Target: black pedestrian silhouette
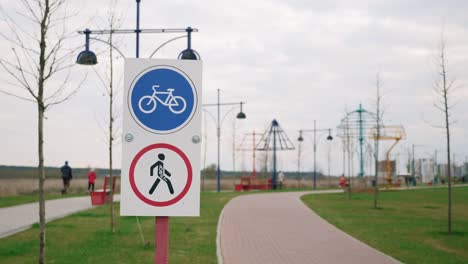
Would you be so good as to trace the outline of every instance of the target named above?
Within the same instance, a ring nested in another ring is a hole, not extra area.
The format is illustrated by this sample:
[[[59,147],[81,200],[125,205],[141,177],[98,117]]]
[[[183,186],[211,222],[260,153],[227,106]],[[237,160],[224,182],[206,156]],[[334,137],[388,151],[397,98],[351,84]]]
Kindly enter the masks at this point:
[[[166,174],[169,178],[172,174],[164,168],[164,163],[161,161],[164,161],[165,157],[165,155],[161,153],[158,156],[159,160],[152,165],[150,169],[150,176],[153,176],[154,169],[156,168],[157,170],[157,178],[155,182],[149,191],[149,194],[153,194],[153,193],[160,182],[161,180],[166,182],[167,186],[168,184],[169,191],[171,194],[175,194],[174,193],[173,187],[171,182],[166,176]]]

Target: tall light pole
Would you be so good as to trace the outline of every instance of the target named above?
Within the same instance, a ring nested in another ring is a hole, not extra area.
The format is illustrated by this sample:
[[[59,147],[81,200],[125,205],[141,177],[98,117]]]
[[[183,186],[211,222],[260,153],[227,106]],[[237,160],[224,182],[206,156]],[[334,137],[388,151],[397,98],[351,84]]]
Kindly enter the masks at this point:
[[[220,100],[220,89],[217,89],[217,103],[215,104],[203,104],[202,107],[216,106],[217,108],[217,118],[215,119],[211,114],[211,113],[205,110],[215,121],[216,125],[217,137],[217,192],[221,192],[221,172],[220,161],[221,143],[220,145],[221,137],[221,129],[222,123],[229,112],[230,112],[236,108],[236,107],[231,108],[225,115],[221,120],[221,106],[238,105],[240,106],[240,111],[236,116],[236,118],[241,119],[245,119],[246,117],[245,113],[242,111],[244,102],[228,103],[221,103]]]
[[[297,168],[298,168],[297,170],[298,174],[297,178],[298,184],[298,188],[300,188],[301,171],[301,161],[302,143],[303,142],[299,141],[298,148],[298,159]],[[300,137],[302,136],[300,133]]]
[[[330,128],[326,129],[317,129],[316,126],[316,120],[314,120],[314,129],[305,130],[303,129],[299,131],[300,133],[298,139],[299,142],[302,142],[304,139],[302,135],[303,132],[313,132],[314,134],[313,148],[314,156],[314,163],[313,182],[313,189],[316,190],[316,180],[317,176],[316,163],[317,140],[317,132],[326,131],[328,131],[327,141],[328,139],[329,141],[333,140],[333,137],[331,135],[331,130]]]

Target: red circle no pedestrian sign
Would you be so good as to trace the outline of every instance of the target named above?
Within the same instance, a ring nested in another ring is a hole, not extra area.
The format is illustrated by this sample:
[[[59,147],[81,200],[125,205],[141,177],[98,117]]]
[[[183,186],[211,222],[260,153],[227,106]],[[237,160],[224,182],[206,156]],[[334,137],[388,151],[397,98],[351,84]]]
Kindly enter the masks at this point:
[[[132,190],[139,199],[147,204],[154,206],[161,207],[169,206],[177,203],[185,196],[191,187],[193,174],[191,163],[183,151],[173,145],[164,143],[156,143],[148,146],[139,151],[132,160],[129,171],[129,179]]]

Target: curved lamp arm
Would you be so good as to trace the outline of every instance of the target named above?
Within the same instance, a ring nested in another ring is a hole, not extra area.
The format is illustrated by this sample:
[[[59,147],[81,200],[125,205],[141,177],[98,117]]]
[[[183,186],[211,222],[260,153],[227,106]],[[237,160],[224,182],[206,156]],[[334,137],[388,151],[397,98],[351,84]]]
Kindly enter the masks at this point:
[[[216,119],[213,115],[212,113],[207,110],[202,108],[203,111],[205,112],[211,117],[215,124],[217,123]]]
[[[154,57],[153,56],[156,52],[167,44],[173,41],[179,39],[188,37],[185,35],[181,36],[179,36],[171,39],[165,42],[155,49],[149,57],[150,58]]]
[[[230,113],[239,106],[235,106],[233,107],[226,112],[223,117],[220,123],[220,128],[221,128],[223,123],[225,119],[228,115]]]
[[[110,43],[106,41],[96,38],[90,37],[90,39],[102,42],[107,44],[113,48],[115,50],[124,58],[125,58],[125,55],[116,47]]]

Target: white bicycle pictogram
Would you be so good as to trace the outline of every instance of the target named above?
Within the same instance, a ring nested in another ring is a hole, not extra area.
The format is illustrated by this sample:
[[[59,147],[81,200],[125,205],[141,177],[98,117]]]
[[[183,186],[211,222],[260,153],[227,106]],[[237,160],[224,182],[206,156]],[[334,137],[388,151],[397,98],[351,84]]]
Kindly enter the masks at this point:
[[[149,114],[155,111],[158,103],[156,102],[159,101],[163,105],[168,107],[173,114],[179,114],[183,112],[186,108],[186,102],[184,98],[180,96],[174,96],[172,92],[176,89],[168,88],[166,92],[161,91],[157,91],[157,88],[159,88],[159,85],[152,85],[153,95],[148,95],[141,97],[138,103],[139,108],[144,114]],[[160,99],[157,95],[167,95],[165,100]]]

